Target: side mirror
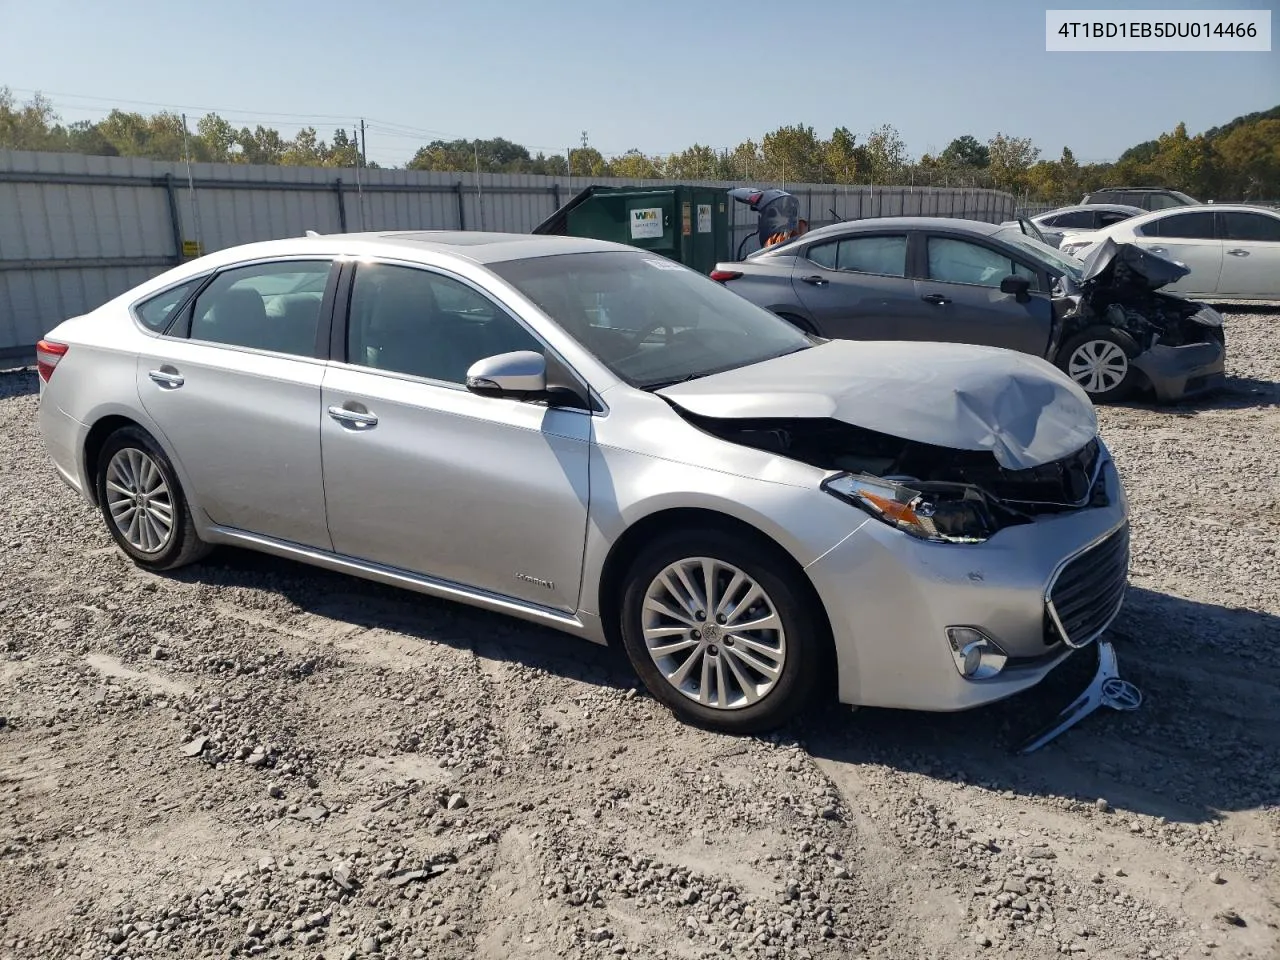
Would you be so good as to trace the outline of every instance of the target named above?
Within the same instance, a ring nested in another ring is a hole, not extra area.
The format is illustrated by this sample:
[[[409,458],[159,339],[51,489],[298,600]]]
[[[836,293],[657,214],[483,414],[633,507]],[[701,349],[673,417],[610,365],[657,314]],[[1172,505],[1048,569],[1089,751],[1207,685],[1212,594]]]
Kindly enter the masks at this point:
[[[480,359],[467,370],[466,388],[473,393],[487,396],[524,398],[531,395],[540,396],[547,392],[547,364],[544,355],[531,351],[516,351]]]
[[[1012,294],[1017,302],[1024,303],[1030,301],[1030,281],[1025,277],[1014,275],[1010,275],[1002,278],[999,290],[1005,294]]]

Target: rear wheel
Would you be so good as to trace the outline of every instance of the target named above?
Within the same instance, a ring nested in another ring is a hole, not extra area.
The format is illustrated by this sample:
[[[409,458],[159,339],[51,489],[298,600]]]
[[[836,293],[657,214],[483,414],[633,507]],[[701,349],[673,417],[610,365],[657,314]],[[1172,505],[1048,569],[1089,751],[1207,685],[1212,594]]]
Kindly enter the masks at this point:
[[[125,427],[109,436],[99,454],[96,484],[99,506],[110,534],[123,551],[139,566],[152,571],[168,570],[193,562],[212,549],[197,536],[187,503],[173,466],[164,452],[146,432],[136,427]]]
[[[1134,393],[1138,383],[1139,376],[1130,362],[1141,352],[1137,344],[1126,332],[1110,327],[1097,326],[1088,328],[1064,344],[1058,355],[1058,366],[1096,402],[1125,400]]]
[[[826,636],[812,612],[813,601],[777,553],[742,535],[712,529],[669,534],[655,542],[636,559],[624,584],[622,636],[629,659],[651,693],[684,720],[705,727],[739,733],[757,732],[780,725],[810,703]]]

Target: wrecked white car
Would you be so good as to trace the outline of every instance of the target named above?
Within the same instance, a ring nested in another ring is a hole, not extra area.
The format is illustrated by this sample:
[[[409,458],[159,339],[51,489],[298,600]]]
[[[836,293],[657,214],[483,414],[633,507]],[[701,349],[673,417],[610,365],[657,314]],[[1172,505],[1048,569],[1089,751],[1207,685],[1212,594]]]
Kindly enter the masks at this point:
[[[48,333],[38,348],[43,443],[63,479],[96,506],[120,549],[145,569],[166,570],[197,561],[216,543],[252,549],[524,618],[599,642],[621,643],[648,689],[684,719],[730,731],[766,730],[828,693],[849,704],[954,711],[1003,698],[1034,685],[1075,649],[1095,643],[1122,605],[1129,559],[1126,497],[1084,391],[1047,361],[1004,349],[938,343],[818,342],[684,266],[630,247],[572,238],[424,232],[306,237],[234,248],[189,262]]]

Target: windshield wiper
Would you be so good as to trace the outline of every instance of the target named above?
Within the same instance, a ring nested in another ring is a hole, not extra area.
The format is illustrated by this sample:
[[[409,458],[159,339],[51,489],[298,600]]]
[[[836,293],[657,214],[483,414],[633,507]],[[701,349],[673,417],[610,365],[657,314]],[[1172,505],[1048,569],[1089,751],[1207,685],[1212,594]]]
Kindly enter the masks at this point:
[[[700,372],[695,372],[677,378],[660,381],[643,385],[640,389],[651,392],[699,378],[707,374]]]

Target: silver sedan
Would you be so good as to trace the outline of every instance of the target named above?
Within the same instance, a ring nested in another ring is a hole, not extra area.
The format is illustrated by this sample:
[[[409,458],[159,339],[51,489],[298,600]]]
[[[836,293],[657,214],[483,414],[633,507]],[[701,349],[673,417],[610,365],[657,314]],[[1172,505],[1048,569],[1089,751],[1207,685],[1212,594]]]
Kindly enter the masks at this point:
[[[39,345],[40,425],[47,451],[63,480],[98,508],[114,541],[140,567],[159,572],[198,560],[216,544],[249,548],[513,615],[601,642],[621,643],[650,691],[685,720],[735,732],[772,728],[815,700],[826,678],[843,703],[932,710],[968,709],[1025,690],[1105,629],[1121,605],[1128,567],[1127,501],[1086,395],[1043,359],[994,348],[951,344],[819,341],[683,266],[633,248],[570,238],[426,232],[305,237],[232,248],[182,265],[51,331]]]

